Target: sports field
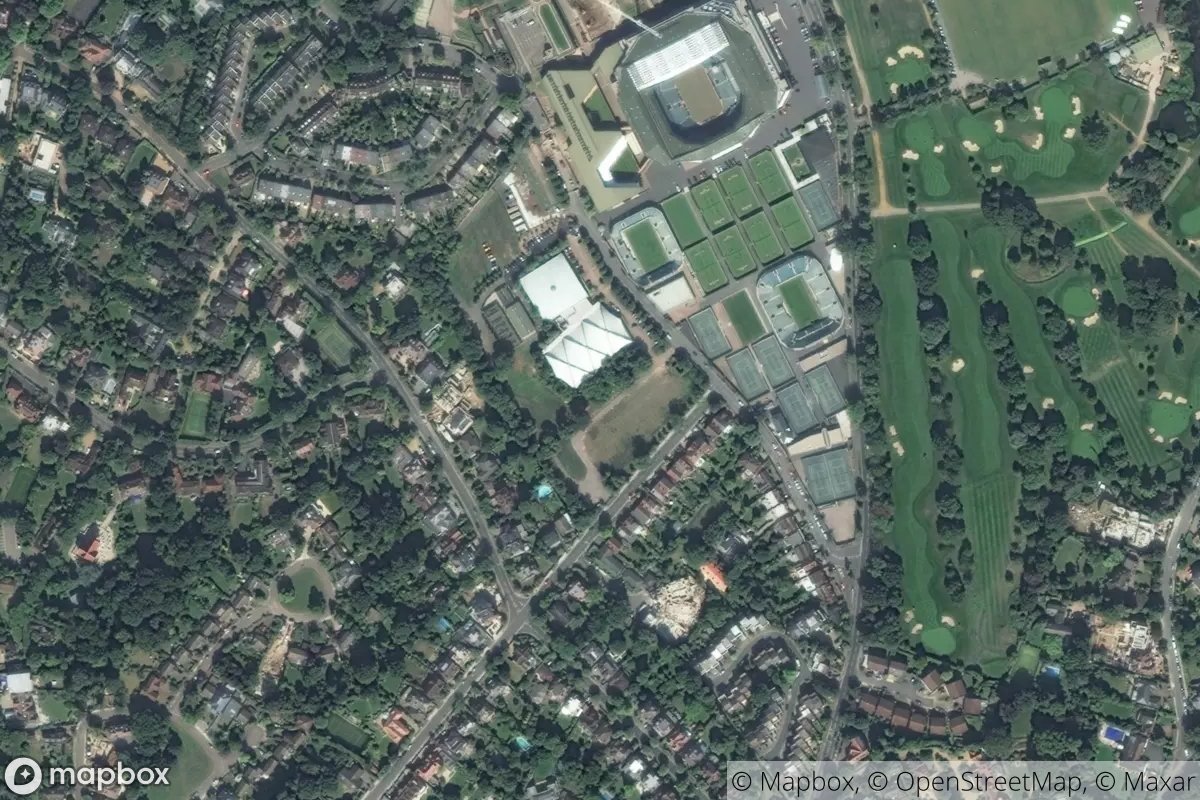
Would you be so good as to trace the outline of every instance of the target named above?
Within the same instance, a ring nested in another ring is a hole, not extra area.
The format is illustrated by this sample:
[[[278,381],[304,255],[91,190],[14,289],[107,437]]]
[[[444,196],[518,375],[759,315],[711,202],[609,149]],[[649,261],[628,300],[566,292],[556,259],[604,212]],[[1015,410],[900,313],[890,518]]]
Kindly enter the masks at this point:
[[[181,428],[181,435],[188,438],[203,438],[206,434],[206,425],[209,408],[211,404],[211,395],[207,392],[193,389],[188,396]]]
[[[737,278],[756,270],[756,263],[746,242],[741,232],[737,226],[732,226],[713,236],[716,246],[732,277]]]
[[[635,256],[647,273],[653,272],[667,263],[668,259],[667,252],[654,227],[650,220],[644,220],[627,228],[623,234]]]
[[[743,290],[725,300],[723,304],[725,312],[743,344],[748,344],[762,337],[766,331],[760,316],[748,291]]]
[[[724,170],[718,179],[733,211],[740,218],[745,218],[760,208],[760,204],[748,177],[745,167],[739,166]]]
[[[792,174],[793,178],[797,181],[801,181],[812,174],[812,169],[800,149],[798,144],[790,144],[784,148],[781,152]]]
[[[1044,0],[941,0],[938,7],[952,49],[960,67],[992,80],[1030,79],[1036,77],[1039,60],[1064,57],[1071,61],[1089,44],[1113,38],[1111,30],[1121,14],[1127,14],[1136,21],[1138,12],[1131,0],[1059,0],[1053,4],[1053,19],[1046,18],[1047,6]]]
[[[704,238],[706,234],[686,193],[680,193],[669,198],[660,205],[680,247],[685,249]]]
[[[351,365],[355,348],[353,342],[335,319],[330,317],[319,320],[313,327],[313,335],[317,342],[323,358],[339,369],[345,369]]]
[[[685,255],[702,290],[707,294],[727,284],[729,280],[710,241],[706,240],[700,242],[687,250]]]
[[[871,0],[844,0],[839,4],[854,50],[855,59],[862,67],[867,79],[871,100],[876,102],[889,100],[897,93],[901,85],[916,83],[930,76],[931,72],[921,46],[924,31],[933,27],[923,2],[919,0],[888,0],[882,3]]]
[[[743,221],[742,226],[755,256],[760,264],[765,266],[784,256],[784,250],[771,222],[764,211],[759,211]]]
[[[734,222],[734,218],[720,189],[714,179],[709,179],[695,186],[691,193],[692,198],[704,221],[710,231],[715,232]]]
[[[780,167],[774,152],[770,150],[765,150],[751,157],[748,161],[751,171],[762,195],[768,203],[772,202],[790,193],[790,187]]]
[[[778,288],[781,296],[789,312],[799,328],[802,329],[821,317],[804,277],[796,277],[782,283]]]
[[[771,212],[783,236],[785,243],[790,251],[797,250],[813,241],[814,236],[794,196],[788,196],[772,205]]]

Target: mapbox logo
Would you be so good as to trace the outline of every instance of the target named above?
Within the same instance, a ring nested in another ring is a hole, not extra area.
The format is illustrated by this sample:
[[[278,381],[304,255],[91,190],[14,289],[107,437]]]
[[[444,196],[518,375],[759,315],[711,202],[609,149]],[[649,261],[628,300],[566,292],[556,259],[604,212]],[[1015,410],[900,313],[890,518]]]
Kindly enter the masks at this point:
[[[169,785],[169,768],[149,767],[135,769],[119,763],[113,766],[73,768],[50,767],[47,785],[53,787],[83,787],[101,790],[114,785],[124,787],[135,785],[147,786],[154,785]],[[40,765],[30,758],[22,757],[11,761],[5,769],[4,780],[8,789],[16,795],[23,796],[32,794],[42,786],[45,776]]]

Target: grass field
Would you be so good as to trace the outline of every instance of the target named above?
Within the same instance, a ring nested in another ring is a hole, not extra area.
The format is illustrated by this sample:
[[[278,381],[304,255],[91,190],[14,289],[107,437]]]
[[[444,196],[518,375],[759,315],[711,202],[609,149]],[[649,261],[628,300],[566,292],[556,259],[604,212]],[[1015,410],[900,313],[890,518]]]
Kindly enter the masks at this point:
[[[661,208],[681,248],[686,248],[705,238],[706,234],[686,193],[680,193],[669,198],[661,204]]]
[[[1178,182],[1165,202],[1168,219],[1177,238],[1182,241],[1200,239],[1200,164],[1194,164]]]
[[[5,501],[11,503],[22,504],[26,502],[36,476],[36,470],[22,462],[13,472],[11,480],[5,495]]]
[[[475,289],[492,268],[487,251],[496,259],[497,266],[504,267],[513,261],[519,253],[520,240],[509,218],[503,199],[497,191],[489,191],[459,226],[461,240],[450,263],[449,274],[451,285],[457,295],[464,299],[474,299]],[[531,185],[537,186],[537,181],[531,179]],[[530,167],[530,172],[534,171],[537,167]]]
[[[339,369],[348,368],[352,363],[355,347],[353,342],[345,331],[335,319],[329,317],[320,319],[313,327],[313,335],[316,340],[323,358],[332,365]]]
[[[206,434],[207,417],[212,398],[209,393],[193,389],[188,396],[181,428],[181,435],[188,438],[203,438]]]
[[[928,77],[932,73],[924,58],[919,58],[908,50],[902,58],[900,51],[902,47],[921,47],[923,32],[932,27],[921,0],[889,0],[885,2],[870,0],[845,0],[839,5],[855,50],[856,61],[861,65],[866,76],[871,99],[875,101],[885,101],[893,97],[892,86],[915,83]]]
[[[687,250],[685,254],[696,278],[703,291],[707,294],[727,284],[729,279],[721,265],[711,242],[706,240],[699,243]]]
[[[570,43],[559,16],[552,3],[545,3],[540,8],[539,12],[544,25],[555,48],[561,52],[570,49]]]
[[[794,197],[789,196],[771,206],[771,212],[783,236],[785,243],[789,250],[795,251],[812,242],[814,238],[812,231],[802,212],[798,203]]]
[[[780,167],[774,152],[770,150],[765,150],[751,157],[748,161],[749,166],[760,191],[765,200],[770,203],[790,193],[790,187]]]
[[[635,256],[647,273],[655,271],[667,263],[668,259],[667,252],[658,234],[650,220],[644,220],[627,228],[623,234]]]
[[[682,379],[670,370],[661,369],[649,372],[607,407],[590,424],[585,435],[587,452],[594,463],[607,463],[624,468],[636,458],[644,455],[653,434],[665,423],[670,402],[684,397],[686,387]]]
[[[761,265],[767,265],[782,257],[785,252],[772,223],[764,211],[759,211],[743,221],[742,226],[748,240],[756,258]]]
[[[746,242],[741,232],[737,226],[732,226],[715,235],[714,240],[721,256],[732,277],[737,278],[756,270],[756,263]]]
[[[511,367],[505,372],[505,377],[518,402],[527,409],[537,422],[555,419],[559,409],[563,407],[565,400],[539,375],[530,352],[530,345],[526,344],[516,349]]]
[[[691,193],[691,197],[710,231],[717,232],[735,220],[720,189],[714,179],[709,179],[695,186]]]
[[[762,337],[766,332],[763,323],[754,303],[747,290],[743,290],[725,300],[723,304],[726,313],[743,344],[748,344]]]
[[[293,595],[289,598],[280,597],[280,604],[289,611],[300,614],[310,613],[308,606],[308,601],[311,590],[319,587],[319,576],[315,569],[309,566],[303,566],[294,572],[288,574],[292,581],[294,588]]]
[[[724,170],[718,179],[733,211],[740,218],[745,218],[760,208],[760,204],[748,177],[745,167],[739,166]]]
[[[811,293],[803,277],[795,277],[779,285],[780,294],[790,314],[801,330],[821,316],[814,301]]]
[[[572,445],[570,438],[563,437],[556,451],[556,456],[559,465],[567,476],[576,481],[583,480],[587,474],[586,466]]]
[[[951,47],[961,68],[981,74],[985,79],[1004,80],[1036,77],[1039,59],[1065,57],[1071,62],[1086,45],[1112,38],[1111,28],[1123,12],[1137,20],[1137,10],[1131,0],[1061,0],[1053,5],[1053,24],[1046,24],[1046,4],[1041,0],[943,0],[938,7]]]
[[[174,763],[170,768],[170,786],[150,786],[146,791],[146,796],[151,800],[170,800],[181,797],[189,797],[202,787],[212,768],[200,735],[190,726],[179,723],[172,723],[172,727],[181,738],[181,746]]]

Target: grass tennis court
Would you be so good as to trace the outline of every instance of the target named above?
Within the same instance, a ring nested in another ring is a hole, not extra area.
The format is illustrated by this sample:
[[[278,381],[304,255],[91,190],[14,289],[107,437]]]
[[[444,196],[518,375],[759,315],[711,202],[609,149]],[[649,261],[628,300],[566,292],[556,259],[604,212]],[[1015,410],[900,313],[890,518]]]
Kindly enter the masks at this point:
[[[737,226],[731,226],[714,237],[719,252],[734,279],[755,271],[756,264],[741,232]]]
[[[794,372],[780,342],[776,337],[772,336],[753,345],[752,349],[762,368],[764,375],[772,387],[777,387],[794,378]]]
[[[785,178],[773,151],[767,150],[759,153],[749,159],[748,163],[761,193],[768,203],[772,202],[790,193],[790,187]]]
[[[635,256],[647,273],[655,271],[668,262],[666,250],[661,241],[650,220],[643,220],[626,229],[623,234]]]
[[[760,204],[751,185],[744,167],[740,166],[723,171],[718,179],[729,201],[731,207],[739,218],[745,218],[759,208]]]
[[[686,248],[705,238],[706,234],[686,194],[681,193],[673,196],[662,203],[661,208],[681,248]]]
[[[733,222],[734,218],[727,204],[721,191],[712,178],[699,184],[692,190],[691,195],[705,223],[710,231],[716,232]]]
[[[36,470],[23,462],[14,471],[5,498],[6,502],[18,504],[22,504],[26,502],[36,476]]]
[[[780,258],[784,255],[784,250],[774,229],[765,212],[759,211],[747,219],[742,223],[748,239],[756,257],[761,265],[767,265]]]
[[[712,308],[708,307],[691,316],[688,320],[694,335],[705,356],[712,359],[720,356],[730,351],[730,345]]]
[[[765,333],[765,328],[752,300],[747,291],[743,290],[725,300],[723,304],[726,313],[739,337],[743,343],[747,344],[761,338]]]
[[[702,290],[707,294],[728,283],[728,278],[723,269],[711,242],[705,240],[688,249],[685,254],[692,268],[694,274]]]
[[[196,390],[192,390],[189,394],[185,409],[181,430],[181,435],[190,438],[203,438],[206,434],[206,425],[208,412],[211,404],[211,395],[207,392]]]
[[[749,348],[745,348],[729,356],[728,365],[735,383],[745,398],[750,399],[760,396],[768,390],[767,383],[759,371],[757,363]]]
[[[796,277],[782,283],[778,288],[785,305],[798,326],[803,328],[820,317],[819,312],[803,277]]]
[[[797,250],[813,241],[814,237],[796,199],[792,196],[788,196],[771,206],[771,212],[783,236],[785,243],[790,250]]]
[[[796,181],[800,181],[812,174],[812,170],[798,145],[794,143],[783,148],[781,153]]]
[[[352,361],[355,348],[352,341],[336,320],[329,318],[320,322],[314,328],[313,334],[318,344],[322,355],[328,362],[341,369],[349,367]]]

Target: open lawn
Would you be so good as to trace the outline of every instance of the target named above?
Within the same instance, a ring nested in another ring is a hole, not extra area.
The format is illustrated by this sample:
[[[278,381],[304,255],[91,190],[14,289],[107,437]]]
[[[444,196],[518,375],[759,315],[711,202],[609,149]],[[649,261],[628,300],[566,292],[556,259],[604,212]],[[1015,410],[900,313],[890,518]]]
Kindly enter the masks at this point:
[[[748,274],[756,269],[756,263],[738,226],[732,226],[715,235],[714,240],[730,274],[735,278]]]
[[[644,220],[631,226],[624,231],[623,235],[632,250],[634,255],[647,273],[653,272],[667,263],[668,259],[667,252],[654,227],[653,223],[649,220]]]
[[[909,48],[921,49],[923,32],[932,27],[922,0],[889,0],[883,3],[872,0],[843,0],[839,6],[855,50],[856,59],[863,69],[872,101],[887,101],[893,96],[893,87],[919,82],[932,75],[922,51],[920,57]],[[906,48],[902,55],[901,48]]]
[[[595,464],[607,463],[623,468],[650,451],[651,438],[657,430],[665,424],[670,403],[685,396],[686,386],[682,379],[670,370],[660,369],[648,373],[603,410],[588,427],[584,438],[588,455]]]
[[[23,463],[13,471],[11,480],[4,497],[6,502],[16,504],[22,504],[26,502],[36,476],[36,470]]]
[[[280,595],[280,603],[286,610],[299,614],[306,614],[313,613],[308,604],[310,593],[314,589],[320,592],[319,584],[320,578],[315,568],[306,565],[286,574],[291,581],[293,588],[291,595],[287,597]]]
[[[206,425],[209,408],[211,404],[211,395],[207,392],[193,389],[188,396],[181,429],[181,436],[189,438],[204,438],[206,434]]]
[[[1053,20],[1046,18],[1047,6],[1043,0],[942,0],[938,9],[959,66],[992,80],[1029,79],[1036,77],[1040,60],[1064,57],[1071,61],[1089,44],[1113,38],[1111,30],[1121,14],[1128,14],[1136,23],[1138,11],[1130,0],[1059,0],[1053,4]]]
[[[473,300],[477,286],[493,267],[493,257],[496,266],[503,267],[512,262],[519,253],[519,237],[513,226],[500,193],[490,189],[460,225],[459,230],[461,239],[450,264],[449,275],[452,288],[461,299]],[[532,175],[541,168],[531,164],[528,169]],[[537,187],[538,181],[531,178],[531,184]]]
[[[710,231],[716,232],[733,222],[734,218],[719,187],[714,179],[709,179],[695,186],[691,193],[691,197]]]
[[[748,344],[760,338],[766,333],[762,320],[748,291],[743,290],[725,300],[723,304],[726,313],[743,344]]]
[[[784,250],[770,220],[764,211],[759,211],[742,222],[742,226],[756,258],[761,265],[767,265],[784,256]]]
[[[538,422],[554,419],[565,401],[559,393],[538,373],[528,345],[523,345],[515,351],[511,367],[505,372],[505,376],[518,402],[527,409]]]
[[[170,768],[170,786],[153,786],[146,789],[146,796],[151,800],[171,800],[182,797],[189,797],[202,787],[212,768],[200,735],[191,726],[180,723],[172,723],[172,727],[181,738],[181,747],[174,763]]]
[[[772,202],[790,193],[790,187],[784,176],[775,154],[772,150],[765,150],[751,157],[748,162],[750,168],[761,194],[768,203]]]
[[[572,445],[570,437],[564,437],[560,442],[556,452],[558,464],[570,479],[577,481],[583,480],[587,474],[586,466]]]
[[[661,204],[661,208],[680,247],[686,248],[705,238],[706,233],[686,193],[680,193],[669,198]]]
[[[728,278],[715,251],[711,242],[706,240],[699,243],[687,250],[685,254],[700,287],[707,294],[727,284]]]
[[[760,208],[760,203],[749,180],[745,167],[739,166],[724,170],[718,179],[733,211],[740,218],[745,218]]]
[[[771,206],[771,212],[783,236],[785,243],[789,250],[795,251],[812,242],[814,237],[810,227],[794,197],[788,196]]]
[[[312,334],[316,340],[323,358],[337,369],[346,369],[351,365],[355,349],[354,343],[339,323],[331,317],[319,319],[313,327]]]

